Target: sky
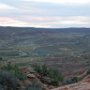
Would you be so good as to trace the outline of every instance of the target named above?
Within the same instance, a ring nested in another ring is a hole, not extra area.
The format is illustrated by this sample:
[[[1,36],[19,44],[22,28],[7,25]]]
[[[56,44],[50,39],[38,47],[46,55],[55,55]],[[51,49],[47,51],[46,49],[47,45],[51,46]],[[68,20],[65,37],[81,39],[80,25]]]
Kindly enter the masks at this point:
[[[76,27],[90,27],[90,0],[0,0],[0,26],[7,26],[24,27],[35,27],[52,28],[59,28]]]

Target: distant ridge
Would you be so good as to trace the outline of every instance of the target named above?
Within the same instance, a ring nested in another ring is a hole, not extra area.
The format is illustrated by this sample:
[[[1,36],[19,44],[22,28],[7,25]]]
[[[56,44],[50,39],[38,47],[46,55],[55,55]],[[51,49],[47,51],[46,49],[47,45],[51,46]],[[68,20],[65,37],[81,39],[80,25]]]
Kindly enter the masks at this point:
[[[5,31],[8,30],[10,31],[11,30],[15,31],[13,30],[17,31],[21,30],[28,31],[30,30],[31,32],[33,30],[37,32],[39,31],[43,32],[41,31],[48,32],[65,32],[63,33],[67,32],[65,33],[72,32],[87,32],[85,33],[90,32],[90,28],[83,27],[79,28],[74,27],[76,28],[72,27],[68,28],[43,28],[29,27],[14,27],[4,26],[6,27],[0,26],[0,31],[5,30]]]

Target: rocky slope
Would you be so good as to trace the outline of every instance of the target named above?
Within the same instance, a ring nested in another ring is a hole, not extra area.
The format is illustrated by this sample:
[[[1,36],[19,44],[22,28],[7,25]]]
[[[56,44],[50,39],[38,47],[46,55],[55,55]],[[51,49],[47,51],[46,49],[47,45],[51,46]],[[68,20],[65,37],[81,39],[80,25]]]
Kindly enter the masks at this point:
[[[50,90],[90,90],[90,75],[88,76],[85,78],[83,78],[85,79],[77,83],[69,85],[67,85],[53,89]]]

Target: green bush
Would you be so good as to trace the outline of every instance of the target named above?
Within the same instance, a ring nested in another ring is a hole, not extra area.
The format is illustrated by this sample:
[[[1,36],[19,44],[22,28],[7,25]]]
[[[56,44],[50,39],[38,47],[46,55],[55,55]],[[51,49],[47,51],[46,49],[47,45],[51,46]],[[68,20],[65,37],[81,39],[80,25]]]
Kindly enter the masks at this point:
[[[26,76],[22,73],[17,65],[11,65],[9,62],[6,66],[2,67],[2,70],[11,72],[13,74],[19,79],[21,80],[25,80],[26,78]]]
[[[42,72],[40,72],[44,75],[42,76],[47,76],[48,74],[48,69],[46,65],[42,65]]]
[[[4,60],[2,59],[4,58],[0,57],[0,61]]]
[[[0,90],[16,90],[20,89],[19,80],[11,73],[7,71],[0,71]]]
[[[54,69],[53,71],[53,69],[49,69],[48,77],[49,76],[51,78],[53,78],[52,84],[54,85],[58,85],[63,82],[64,79],[63,75],[59,72],[57,72],[59,71]]]
[[[42,73],[42,69],[41,66],[37,65],[35,65],[34,68],[34,70],[40,74]]]
[[[62,74],[57,70],[48,68],[46,65],[43,65],[39,66],[41,65],[36,65],[34,69],[35,69],[35,71],[39,73],[41,75],[49,77],[53,79],[52,83],[50,84],[57,85],[58,85],[63,82],[64,78]]]
[[[3,87],[0,83],[0,90],[5,90],[4,85]]]
[[[72,83],[76,83],[76,82],[80,81],[81,78],[79,77],[74,77],[70,80],[72,80]]]
[[[90,68],[87,72],[87,74],[90,74]]]

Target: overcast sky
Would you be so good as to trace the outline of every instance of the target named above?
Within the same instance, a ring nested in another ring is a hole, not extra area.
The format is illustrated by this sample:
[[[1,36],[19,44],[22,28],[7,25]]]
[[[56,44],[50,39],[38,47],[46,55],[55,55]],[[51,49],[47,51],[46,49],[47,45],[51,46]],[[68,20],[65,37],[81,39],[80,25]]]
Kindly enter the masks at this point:
[[[11,26],[34,27],[47,27],[52,28],[69,27],[90,27],[90,0],[0,0],[0,26]]]

